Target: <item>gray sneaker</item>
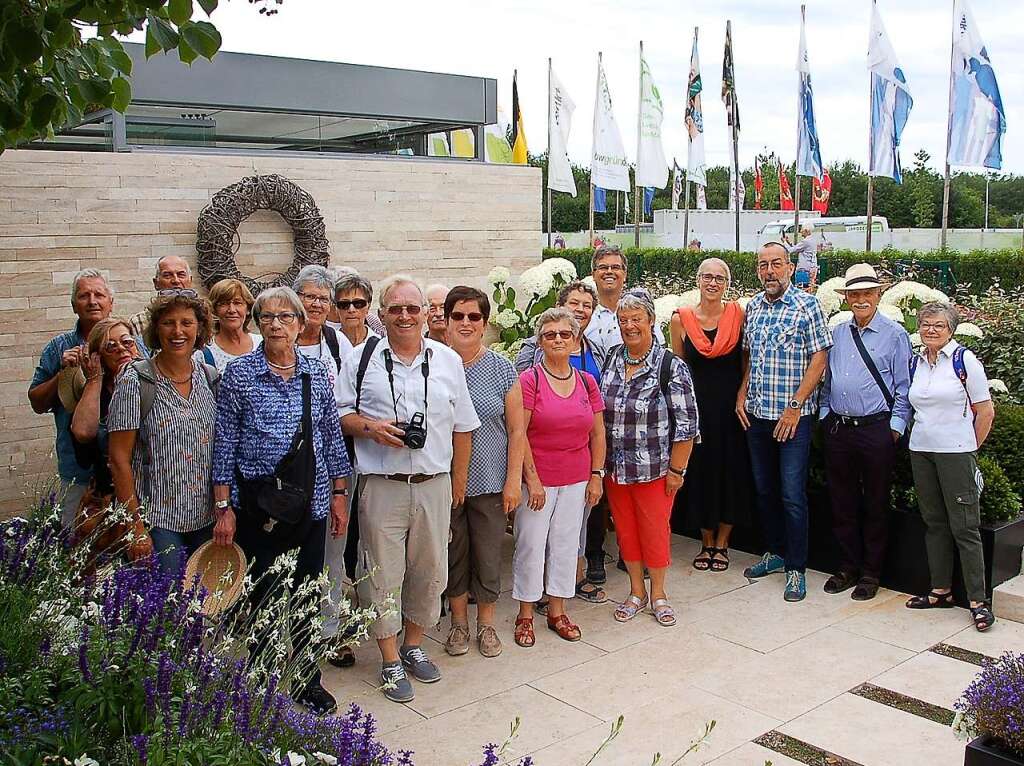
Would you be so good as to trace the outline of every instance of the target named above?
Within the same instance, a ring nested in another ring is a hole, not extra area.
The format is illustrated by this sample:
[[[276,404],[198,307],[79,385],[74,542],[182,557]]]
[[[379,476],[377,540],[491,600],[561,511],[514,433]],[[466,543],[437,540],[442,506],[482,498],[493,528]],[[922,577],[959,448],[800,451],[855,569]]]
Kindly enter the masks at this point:
[[[391,663],[383,663],[380,674],[381,688],[386,698],[393,702],[406,703],[412,701],[414,697],[414,691],[401,663],[396,661]]]
[[[469,640],[470,636],[468,626],[463,624],[456,623],[452,623],[448,636],[444,644],[445,651],[452,656],[458,656],[465,655],[469,649]]]
[[[488,658],[498,657],[502,650],[502,645],[494,628],[490,625],[479,625],[477,634],[478,648],[481,655]]]
[[[399,650],[399,656],[403,665],[409,670],[414,678],[423,683],[433,683],[441,680],[441,673],[437,667],[428,657],[425,651],[420,646],[410,647],[402,646]]]

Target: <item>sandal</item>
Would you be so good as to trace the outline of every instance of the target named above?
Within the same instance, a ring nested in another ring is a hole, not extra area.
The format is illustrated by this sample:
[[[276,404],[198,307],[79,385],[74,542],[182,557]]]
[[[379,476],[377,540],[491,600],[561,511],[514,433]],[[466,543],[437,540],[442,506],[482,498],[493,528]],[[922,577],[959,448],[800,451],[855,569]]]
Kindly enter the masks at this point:
[[[570,621],[567,615],[563,613],[557,617],[547,616],[547,625],[549,629],[555,632],[564,640],[572,642],[579,641],[582,635],[579,627]]]
[[[607,597],[604,590],[591,583],[586,578],[577,583],[575,593],[576,597],[587,602],[597,604],[607,602]]]
[[[668,627],[676,625],[676,618],[674,610],[667,599],[656,599],[651,602],[651,611],[659,625]]]
[[[711,568],[712,556],[716,550],[715,548],[702,545],[701,550],[694,559],[692,563],[693,568],[698,571],[707,571]]]
[[[547,615],[548,610],[549,606],[549,599],[544,598],[534,603],[534,608],[536,612],[542,615]]]
[[[927,596],[915,596],[911,598],[906,602],[905,606],[910,609],[952,608],[954,604],[953,596],[951,592],[943,593],[938,593],[933,590]]]
[[[535,636],[532,617],[520,617],[515,620],[514,636],[514,640],[516,644],[522,647],[532,647],[535,643]]]
[[[987,604],[982,603],[980,606],[970,608],[975,627],[978,632],[984,632],[988,630],[995,621],[995,617],[991,610]]]
[[[712,548],[712,557],[710,560],[710,571],[715,572],[723,572],[728,570],[730,564],[728,552],[728,548]],[[717,556],[723,556],[725,560],[714,558]]]
[[[642,599],[632,594],[630,594],[625,601],[618,605],[614,612],[614,618],[620,622],[627,622],[633,619],[642,610],[648,605],[648,597],[646,594]]]

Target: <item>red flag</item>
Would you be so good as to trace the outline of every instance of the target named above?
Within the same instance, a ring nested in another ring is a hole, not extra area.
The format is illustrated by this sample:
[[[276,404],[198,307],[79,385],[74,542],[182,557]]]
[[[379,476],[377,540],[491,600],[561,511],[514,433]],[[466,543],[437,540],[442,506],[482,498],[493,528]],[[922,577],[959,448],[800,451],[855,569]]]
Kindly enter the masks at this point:
[[[790,189],[788,180],[781,162],[778,166],[779,182],[780,204],[780,210],[795,210],[794,200]]]
[[[758,210],[762,209],[762,204],[764,184],[759,160],[755,165],[755,177],[754,181],[755,199],[754,209]]]
[[[812,210],[820,212],[822,216],[827,215],[832,187],[832,181],[827,171],[825,171],[823,179],[819,182],[818,178],[813,178],[812,191],[813,191],[812,204]]]

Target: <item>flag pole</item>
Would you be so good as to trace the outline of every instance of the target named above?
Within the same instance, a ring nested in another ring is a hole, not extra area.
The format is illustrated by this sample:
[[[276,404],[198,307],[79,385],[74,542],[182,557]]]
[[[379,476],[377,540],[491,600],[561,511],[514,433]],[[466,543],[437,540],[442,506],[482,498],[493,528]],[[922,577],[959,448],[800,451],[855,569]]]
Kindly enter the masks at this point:
[[[641,117],[642,113],[643,91],[643,42],[640,41],[639,49],[640,55],[638,68],[639,74],[637,133],[637,160],[634,175],[634,197],[635,201],[634,218],[634,247],[640,248],[640,224],[642,209],[638,179],[638,175],[640,160],[640,147],[642,139],[641,131],[642,127]]]
[[[595,220],[594,211],[594,186],[592,174],[593,174],[593,155],[592,158],[589,189],[590,194],[589,211],[589,232],[588,249],[593,249]],[[598,67],[596,84],[595,109],[595,121],[597,113],[597,101],[600,97],[600,90],[602,53],[598,51]]]
[[[548,127],[547,136],[548,140],[547,175],[547,184],[546,195],[548,228],[547,245],[549,249],[552,247],[552,233],[553,229],[552,214],[552,192],[550,184],[551,164],[552,157],[551,146],[551,129],[552,115],[551,111],[552,95],[552,60],[549,56],[548,63]]]
[[[800,178],[799,171],[800,155],[802,147],[802,130],[799,129],[800,123],[800,111],[803,107],[802,100],[802,81],[798,88],[798,133],[796,153],[794,188],[795,199],[794,210],[794,226],[793,245],[799,241],[800,234],[799,217],[801,200],[800,191]],[[805,5],[801,5],[801,17],[802,31],[805,21]]]
[[[952,81],[953,75],[954,50],[956,40],[955,35],[956,25],[954,16],[953,32],[951,42],[949,76],[949,94],[947,118],[947,130],[946,153],[944,165],[944,176],[942,222],[940,245],[940,250],[945,252],[947,248],[947,238],[949,211],[950,187],[951,174],[948,160],[951,146],[951,127],[953,100],[953,85]],[[952,3],[954,15],[956,8],[956,0]]]
[[[689,242],[689,223],[690,201],[690,182],[688,176],[688,167],[684,175],[684,228],[683,247],[686,248]]]
[[[735,83],[735,54],[733,49],[732,54],[732,62],[733,84],[730,111],[732,133],[732,158],[735,175],[733,185],[733,193],[735,201],[735,251],[740,253],[740,213],[738,151],[737,108],[737,97]],[[727,20],[727,37],[731,42],[731,20]]]
[[[873,168],[874,156],[874,144],[873,139],[874,135],[872,121],[872,104],[874,95],[873,86],[873,76],[869,68],[869,146],[866,221],[865,252],[870,254],[872,250],[872,229],[874,182]],[[877,4],[877,0],[873,0],[873,5]]]

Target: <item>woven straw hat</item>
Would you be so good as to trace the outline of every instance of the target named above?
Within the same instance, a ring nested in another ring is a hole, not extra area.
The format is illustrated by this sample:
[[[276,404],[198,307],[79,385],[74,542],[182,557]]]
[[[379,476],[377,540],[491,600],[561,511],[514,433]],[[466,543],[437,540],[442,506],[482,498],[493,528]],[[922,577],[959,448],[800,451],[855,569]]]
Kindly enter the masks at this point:
[[[233,605],[238,599],[242,590],[247,563],[245,555],[241,548],[235,543],[227,546],[214,544],[211,540],[202,545],[191,555],[186,564],[184,579],[186,586],[190,586],[198,576],[200,585],[208,591],[202,607],[202,612],[209,616],[214,616]]]
[[[58,398],[66,411],[73,412],[83,392],[86,382],[84,373],[81,367],[76,366],[64,368],[58,375]]]

